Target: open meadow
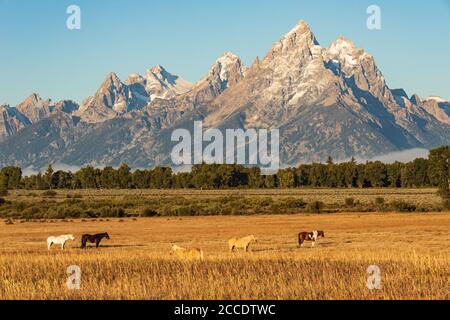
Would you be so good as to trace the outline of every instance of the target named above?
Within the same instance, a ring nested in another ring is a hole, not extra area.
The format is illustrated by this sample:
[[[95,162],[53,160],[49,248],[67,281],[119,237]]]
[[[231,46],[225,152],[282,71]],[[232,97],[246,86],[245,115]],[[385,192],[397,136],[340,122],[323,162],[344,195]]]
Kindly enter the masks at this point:
[[[14,220],[14,224],[0,226],[0,299],[423,299],[450,299],[450,214],[445,212],[411,213],[347,213],[329,214],[294,213],[287,215],[211,216],[178,216],[68,219],[64,220]],[[281,197],[301,197],[307,201],[321,197],[327,203],[342,203],[345,196],[369,202],[375,197],[382,196],[388,201],[398,196],[407,201],[439,201],[432,190],[401,190],[388,192],[380,190],[276,190],[268,196]],[[113,190],[109,191],[79,191],[83,202],[97,197],[108,198],[112,201],[137,198],[192,197],[223,197],[224,193],[268,197],[261,191],[153,191]],[[188,248],[197,247],[204,251],[204,261],[183,260],[170,253],[172,243]],[[227,239],[254,234],[259,241],[251,245],[249,253],[228,251]],[[100,248],[79,249],[81,234],[108,232],[112,239],[103,241]],[[325,238],[319,240],[313,249],[308,242],[303,248],[298,248],[297,235],[300,231],[325,230]],[[65,252],[56,246],[48,253],[46,245],[47,237],[73,233],[76,241],[68,242]],[[81,290],[69,290],[66,285],[67,268],[74,264],[81,268]],[[381,271],[381,290],[369,290],[367,286],[369,265],[378,265]],[[32,201],[34,197],[23,191],[15,191],[7,197],[8,201]],[[67,195],[58,193],[52,201],[65,201]]]

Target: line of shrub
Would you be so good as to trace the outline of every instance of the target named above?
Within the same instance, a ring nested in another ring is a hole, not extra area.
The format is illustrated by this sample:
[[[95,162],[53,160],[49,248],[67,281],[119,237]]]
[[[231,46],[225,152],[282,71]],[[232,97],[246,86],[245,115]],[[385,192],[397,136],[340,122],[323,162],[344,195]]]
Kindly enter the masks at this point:
[[[380,197],[375,198],[373,203],[363,203],[352,198],[346,198],[343,203],[330,204],[319,201],[312,201],[308,203],[298,198],[293,198],[228,196],[206,199],[202,197],[169,197],[151,198],[129,197],[125,199],[103,200],[86,200],[73,196],[62,201],[58,201],[49,194],[40,199],[32,202],[10,201],[0,198],[0,217],[5,218],[28,219],[100,218],[115,217],[121,218],[125,217],[186,216],[239,215],[274,214],[319,213],[354,212],[426,212],[446,210],[445,204],[439,206],[414,204],[399,200],[386,203],[384,198]]]

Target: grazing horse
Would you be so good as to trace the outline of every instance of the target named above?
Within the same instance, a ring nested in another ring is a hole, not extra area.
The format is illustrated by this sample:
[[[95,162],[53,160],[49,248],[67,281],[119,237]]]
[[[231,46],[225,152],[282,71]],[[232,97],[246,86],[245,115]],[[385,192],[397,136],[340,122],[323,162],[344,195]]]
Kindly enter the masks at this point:
[[[299,233],[298,238],[299,243],[300,247],[303,247],[304,242],[307,241],[311,241],[312,243],[312,247],[314,247],[315,243],[319,237],[325,237],[324,231],[313,231],[311,232],[303,232]]]
[[[47,247],[50,251],[53,244],[60,244],[61,246],[61,250],[64,250],[66,242],[70,240],[74,241],[73,240],[75,239],[73,235],[62,235],[58,237],[56,237],[52,236],[47,238]]]
[[[87,247],[87,243],[95,243],[97,249],[99,246],[101,241],[105,238],[109,240],[110,238],[108,234],[109,233],[103,233],[101,234],[91,235],[87,234],[83,235],[81,239],[81,248],[83,248],[83,249]]]
[[[172,251],[176,254],[181,258],[191,259],[196,260],[203,260],[204,258],[204,254],[202,249],[195,248],[189,249],[183,248],[179,246],[175,245],[172,246]]]
[[[257,240],[255,236],[253,235],[251,235],[246,237],[238,239],[237,238],[233,238],[228,241],[229,249],[231,253],[232,251],[233,253],[234,249],[238,249],[240,248],[245,250],[245,252],[248,252],[249,247],[252,241],[253,242],[257,243]]]

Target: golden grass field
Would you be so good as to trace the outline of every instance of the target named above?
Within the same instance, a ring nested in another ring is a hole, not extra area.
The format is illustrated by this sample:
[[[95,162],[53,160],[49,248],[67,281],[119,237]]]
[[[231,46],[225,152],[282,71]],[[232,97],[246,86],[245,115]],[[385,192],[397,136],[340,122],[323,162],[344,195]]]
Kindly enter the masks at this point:
[[[75,220],[71,222],[17,222],[13,225],[0,224],[0,299],[311,299],[450,299],[450,213],[407,214],[395,213],[380,213],[360,214],[347,214],[291,215],[212,217],[173,217],[96,220]],[[171,244],[202,248],[205,253],[205,261],[183,261],[170,253]],[[248,253],[228,253],[227,239],[254,234],[259,238]],[[101,249],[78,250],[81,234],[108,232],[112,240],[103,240]],[[310,231],[315,229],[324,230],[326,237],[319,240],[317,247],[297,247],[296,234],[301,231]],[[49,253],[46,248],[47,236],[74,233],[76,242],[69,242],[64,253],[56,247]],[[382,273],[382,290],[369,290],[366,285],[368,265],[379,265]],[[66,288],[67,268],[71,265],[79,265],[82,271],[81,290],[70,290]],[[128,197],[136,194],[117,191],[84,192],[83,197]],[[405,190],[402,199],[426,197],[426,191]],[[368,197],[367,192],[356,191],[354,197]],[[168,191],[157,196],[176,195],[176,191]],[[204,191],[212,197],[216,192]],[[400,196],[383,194],[386,198]],[[280,196],[290,191],[278,191]],[[306,191],[314,197],[314,190]],[[9,198],[22,196],[14,193]]]

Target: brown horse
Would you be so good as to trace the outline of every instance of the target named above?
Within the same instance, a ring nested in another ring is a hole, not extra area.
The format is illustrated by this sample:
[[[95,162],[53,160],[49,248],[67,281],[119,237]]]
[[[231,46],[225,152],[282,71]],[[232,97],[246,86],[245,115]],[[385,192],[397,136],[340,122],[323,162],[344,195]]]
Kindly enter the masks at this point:
[[[305,241],[311,241],[312,243],[312,247],[314,247],[315,243],[319,237],[325,237],[325,235],[324,231],[313,231],[311,232],[303,232],[299,233],[298,238],[299,243],[300,247],[302,247]]]
[[[81,248],[86,248],[87,243],[95,243],[97,249],[99,246],[101,241],[105,238],[109,240],[110,238],[108,234],[109,233],[103,233],[101,234],[91,235],[87,234],[83,235],[81,239]]]

